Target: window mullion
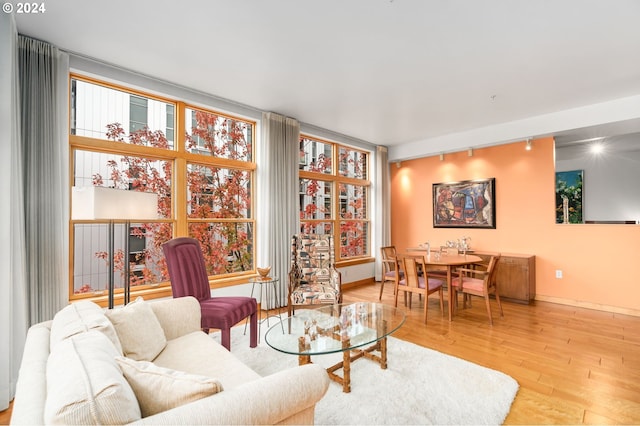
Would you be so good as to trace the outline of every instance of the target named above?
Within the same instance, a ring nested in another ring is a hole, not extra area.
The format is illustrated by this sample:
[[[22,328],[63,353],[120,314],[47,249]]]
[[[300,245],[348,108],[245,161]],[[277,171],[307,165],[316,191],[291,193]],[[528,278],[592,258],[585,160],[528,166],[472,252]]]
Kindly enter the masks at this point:
[[[186,107],[184,102],[177,102],[176,106],[175,123],[175,131],[176,149],[178,153],[174,165],[174,185],[173,189],[174,197],[174,212],[175,224],[174,236],[188,236],[187,213],[187,162],[185,158],[185,142],[186,138],[185,119],[185,113]]]

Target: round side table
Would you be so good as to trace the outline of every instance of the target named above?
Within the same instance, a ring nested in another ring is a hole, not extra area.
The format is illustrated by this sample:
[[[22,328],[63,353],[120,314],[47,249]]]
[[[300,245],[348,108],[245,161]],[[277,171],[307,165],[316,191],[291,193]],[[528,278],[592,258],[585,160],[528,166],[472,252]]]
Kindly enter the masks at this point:
[[[276,314],[269,314],[270,309],[274,309],[274,301],[276,306],[280,307],[280,301],[278,296],[277,285],[279,278],[275,277],[269,277],[263,278],[258,277],[248,279],[251,284],[252,284],[251,297],[254,297],[254,294],[257,284],[259,293],[257,298],[259,314],[258,323],[258,341],[260,341],[261,331],[261,323],[266,322],[269,328],[269,318],[278,318],[278,320],[281,324],[283,333],[284,333],[284,329],[280,312]],[[248,319],[246,319],[244,333],[246,334]],[[266,311],[266,317],[263,318],[262,311]]]

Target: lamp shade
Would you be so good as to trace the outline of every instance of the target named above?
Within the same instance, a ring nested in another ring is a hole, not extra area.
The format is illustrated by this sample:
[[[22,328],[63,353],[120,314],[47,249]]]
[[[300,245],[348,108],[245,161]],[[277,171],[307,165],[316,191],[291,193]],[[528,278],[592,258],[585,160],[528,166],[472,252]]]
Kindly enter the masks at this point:
[[[118,189],[94,186],[72,187],[72,210],[71,217],[75,220],[150,220],[157,219],[158,196],[154,193]]]

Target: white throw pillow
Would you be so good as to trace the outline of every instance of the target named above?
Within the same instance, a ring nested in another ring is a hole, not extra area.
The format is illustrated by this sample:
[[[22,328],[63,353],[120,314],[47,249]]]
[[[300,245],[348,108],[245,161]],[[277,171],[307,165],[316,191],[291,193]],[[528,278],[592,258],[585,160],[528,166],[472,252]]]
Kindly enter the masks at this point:
[[[141,412],[134,392],[124,377],[115,359],[120,355],[110,340],[99,331],[89,331],[71,337],[58,343],[48,358],[46,372],[47,394],[44,410],[45,424],[82,424],[89,425],[122,424],[133,422],[141,418]]]
[[[160,323],[152,309],[147,302],[144,301],[142,297],[138,297],[135,301],[123,307],[107,311],[106,316],[112,323],[116,331],[122,347],[123,354],[127,357],[137,360],[152,361],[165,347],[167,342],[166,337]]]
[[[218,380],[205,376],[191,374],[157,366],[149,361],[137,361],[123,357],[116,358],[125,377],[136,395],[143,417],[150,416],[170,409],[214,394],[222,391],[222,385]]]
[[[50,346],[50,351],[52,351],[55,345],[61,341],[75,335],[92,330],[97,330],[105,334],[113,343],[118,351],[122,354],[122,348],[113,325],[107,318],[103,309],[98,305],[90,301],[81,301],[70,304],[64,308],[55,315],[51,325]]]

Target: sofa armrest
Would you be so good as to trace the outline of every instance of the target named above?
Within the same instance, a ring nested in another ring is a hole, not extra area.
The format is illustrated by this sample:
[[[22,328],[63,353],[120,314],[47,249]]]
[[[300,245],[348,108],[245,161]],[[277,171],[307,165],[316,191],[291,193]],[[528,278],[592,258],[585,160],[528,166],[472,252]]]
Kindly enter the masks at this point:
[[[216,424],[276,424],[314,406],[325,394],[329,385],[329,379],[325,369],[315,364],[308,364],[282,371],[216,394],[137,421],[135,424],[164,425],[187,424],[193,425]]]
[[[48,321],[36,324],[29,328],[26,339],[20,367],[16,391],[11,418],[11,424],[18,425],[25,425],[44,424],[44,407],[47,394],[46,379],[46,370],[49,353],[51,326],[52,321]]]
[[[200,305],[197,299],[190,296],[174,298],[149,302],[164,331],[167,340],[171,340],[190,333],[201,330],[201,310]]]

